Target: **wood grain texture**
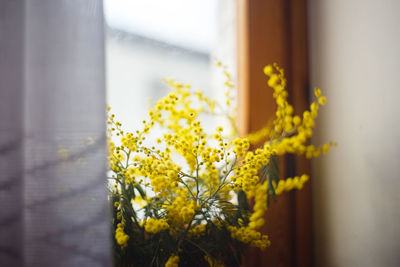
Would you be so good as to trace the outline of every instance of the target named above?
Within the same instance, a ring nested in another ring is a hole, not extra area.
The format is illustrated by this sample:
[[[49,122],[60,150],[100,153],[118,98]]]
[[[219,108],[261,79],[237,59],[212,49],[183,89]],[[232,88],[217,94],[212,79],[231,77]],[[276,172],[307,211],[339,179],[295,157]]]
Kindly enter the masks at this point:
[[[263,66],[276,62],[285,69],[285,73],[288,80],[289,101],[300,115],[308,106],[308,70],[307,47],[307,27],[306,0],[279,1],[273,0],[238,0],[238,50],[239,114],[240,131],[241,135],[260,129],[272,118],[276,108],[272,94],[272,90],[267,85],[267,80],[263,72]],[[273,245],[263,251],[256,249],[249,249],[245,259],[245,266],[312,266],[312,225],[311,202],[311,188],[309,183],[303,190],[283,195],[278,198],[278,202],[272,204],[265,217],[266,222],[262,231],[270,236]],[[308,161],[301,157],[289,155],[280,159],[281,178],[310,172],[310,165]]]

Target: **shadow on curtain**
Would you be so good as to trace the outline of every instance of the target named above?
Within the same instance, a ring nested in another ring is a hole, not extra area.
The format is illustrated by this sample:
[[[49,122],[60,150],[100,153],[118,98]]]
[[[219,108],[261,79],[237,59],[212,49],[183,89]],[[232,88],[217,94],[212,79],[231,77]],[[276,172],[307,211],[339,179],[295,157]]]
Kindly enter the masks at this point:
[[[106,181],[105,90],[103,13],[102,0],[41,0],[35,1],[8,0],[0,2],[0,188],[0,266],[111,266],[110,238]]]

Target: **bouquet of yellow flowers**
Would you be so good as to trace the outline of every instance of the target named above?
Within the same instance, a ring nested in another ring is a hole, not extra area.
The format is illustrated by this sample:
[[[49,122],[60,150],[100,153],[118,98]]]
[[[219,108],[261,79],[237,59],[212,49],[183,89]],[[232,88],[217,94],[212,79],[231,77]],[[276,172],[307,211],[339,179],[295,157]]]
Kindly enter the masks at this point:
[[[264,223],[264,213],[275,196],[294,189],[301,189],[310,177],[306,174],[279,180],[278,158],[286,153],[304,155],[308,158],[328,152],[333,143],[328,143],[318,147],[307,145],[307,141],[312,135],[319,107],[327,102],[319,89],[315,89],[315,99],[302,116],[294,115],[293,107],[287,102],[286,82],[283,70],[275,64],[264,67],[264,72],[268,77],[268,85],[274,90],[273,95],[277,105],[276,116],[268,126],[243,138],[237,136],[232,108],[232,78],[224,68],[227,101],[224,107],[204,96],[201,92],[192,90],[190,85],[178,83],[171,79],[164,80],[172,90],[149,110],[149,119],[143,122],[143,128],[134,132],[125,132],[113,113],[108,116],[109,134],[109,162],[111,175],[110,194],[112,204],[115,262],[120,266],[240,266],[244,247],[248,245],[263,249],[271,245],[268,236],[258,230]],[[229,133],[220,126],[210,132],[203,128],[203,114],[218,116],[223,111],[231,125]],[[119,141],[115,143],[110,138],[114,135],[118,136]],[[252,208],[247,204],[250,199],[254,204]]]

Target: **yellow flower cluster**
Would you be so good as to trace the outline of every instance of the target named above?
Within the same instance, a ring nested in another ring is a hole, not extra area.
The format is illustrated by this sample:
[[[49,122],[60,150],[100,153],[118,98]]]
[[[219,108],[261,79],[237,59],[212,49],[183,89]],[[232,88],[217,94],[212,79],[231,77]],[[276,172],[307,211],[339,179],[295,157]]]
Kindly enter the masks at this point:
[[[139,176],[146,177],[150,178],[153,192],[159,193],[164,191],[173,190],[177,185],[177,181],[180,167],[175,164],[170,160],[167,160],[160,158],[151,157],[141,158],[137,156],[134,159],[137,164],[137,166],[135,174]]]
[[[327,152],[336,143],[330,142],[317,147],[306,143],[312,135],[320,106],[325,105],[326,99],[318,88],[314,91],[315,100],[302,115],[296,115],[293,107],[287,102],[288,96],[283,70],[276,65],[268,65],[263,69],[268,78],[267,84],[274,90],[273,96],[277,107],[275,119],[268,125],[258,131],[243,138],[228,136],[221,126],[210,132],[203,128],[200,115],[215,114],[219,107],[215,101],[206,97],[200,92],[193,91],[190,85],[176,82],[172,79],[164,80],[173,91],[155,103],[148,113],[149,119],[143,122],[143,128],[133,133],[123,131],[121,123],[115,120],[115,115],[108,116],[109,136],[116,134],[119,138],[118,142],[109,138],[109,163],[115,183],[113,192],[117,195],[123,206],[116,202],[114,207],[122,209],[117,213],[117,219],[123,222],[118,224],[115,235],[118,244],[122,247],[126,246],[129,238],[124,232],[124,217],[134,220],[133,224],[147,232],[145,236],[157,233],[169,229],[168,233],[176,240],[177,248],[189,238],[196,239],[208,234],[207,227],[210,222],[220,225],[220,230],[227,229],[233,238],[243,243],[263,249],[271,244],[267,236],[258,231],[264,223],[264,215],[267,210],[267,198],[272,189],[278,195],[293,189],[301,189],[309,177],[305,175],[269,183],[260,178],[260,170],[271,162],[271,158],[288,153],[302,155],[308,158],[315,157]],[[237,205],[230,202],[232,197],[240,190],[244,191],[248,199],[254,199],[253,210],[232,220],[227,216],[238,213]],[[132,207],[125,206],[135,202],[139,195],[144,202],[141,208],[145,213],[139,217],[135,211],[127,216]],[[166,266],[178,266],[179,256],[174,254],[169,257]],[[233,110],[226,112],[227,119],[231,122],[231,132],[235,133]],[[224,68],[226,79],[225,85],[229,90],[234,86],[231,77]],[[234,98],[228,89],[226,106],[231,107]]]
[[[261,249],[263,249],[270,245],[270,242],[267,235],[263,235],[259,232],[249,227],[240,227],[240,228],[233,226],[228,226],[228,229],[231,233],[232,238],[236,239],[246,244],[250,244],[252,246],[257,247]]]
[[[309,176],[305,174],[304,173],[301,177],[296,176],[293,178],[288,178],[285,180],[280,180],[277,186],[275,186],[275,193],[278,195],[285,191],[289,191],[293,189],[302,189],[304,184],[305,183],[309,180]]]
[[[168,259],[165,265],[165,267],[178,267],[179,261],[179,256],[174,254],[172,254]]]
[[[165,205],[168,212],[167,216],[171,222],[175,226],[180,226],[183,224],[189,223],[192,219],[195,214],[197,207],[196,202],[188,197],[186,190],[183,188],[179,188],[177,191],[178,197],[176,197],[170,205]]]
[[[149,218],[145,223],[145,230],[150,233],[156,233],[160,232],[169,228],[169,226],[166,219],[165,218],[161,219]]]
[[[129,237],[124,231],[123,224],[118,222],[115,234],[115,238],[119,246],[120,245],[122,247],[126,247],[128,243]]]
[[[263,185],[258,186],[255,190],[255,203],[253,208],[254,212],[251,214],[250,219],[249,228],[256,229],[257,229],[264,225],[264,214],[267,209],[266,202],[267,204],[267,196],[268,184],[266,183],[261,184]]]
[[[292,115],[294,110],[292,106],[287,102],[288,92],[285,90],[286,86],[286,81],[284,77],[284,71],[276,65],[274,66],[278,73],[275,73],[273,66],[267,65],[264,69],[264,73],[269,76],[268,85],[274,89],[273,97],[275,98],[277,106],[276,117],[274,121],[274,128],[272,133],[272,137],[280,136],[281,132],[283,131],[288,133],[291,132],[294,126],[293,117]]]
[[[264,73],[269,76],[268,85],[274,89],[273,96],[275,99],[277,107],[276,118],[273,122],[272,128],[269,126],[264,127],[255,133],[249,135],[250,144],[257,144],[269,135],[270,140],[263,145],[269,147],[278,155],[289,153],[301,155],[305,154],[307,158],[320,156],[321,152],[327,153],[330,149],[328,148],[335,144],[331,142],[320,147],[316,148],[312,145],[306,145],[307,139],[311,137],[313,133],[313,129],[315,125],[315,120],[318,115],[319,105],[326,105],[326,97],[321,95],[321,89],[315,89],[316,101],[313,101],[310,106],[310,110],[304,111],[302,117],[294,114],[294,107],[287,102],[288,94],[286,90],[286,81],[283,70],[276,65],[269,65],[264,68]]]
[[[274,152],[269,145],[266,145],[262,148],[257,149],[253,152],[249,151],[245,153],[245,158],[241,165],[235,171],[235,175],[231,178],[234,183],[235,188],[239,188],[246,192],[250,198],[254,195],[255,188],[259,183],[259,178],[258,173],[261,167],[269,163],[269,159]],[[249,143],[246,138],[238,141],[237,139],[232,143],[236,146],[234,150],[240,147],[240,149],[249,148]],[[245,147],[242,146],[239,142],[241,141],[245,143]]]
[[[267,183],[264,183],[256,188],[255,189],[255,203],[253,208],[254,210],[250,217],[250,221],[248,226],[234,227],[236,226],[229,226],[228,229],[231,233],[232,237],[244,243],[249,243],[253,246],[263,249],[271,244],[267,235],[263,235],[257,231],[260,227],[264,225],[264,214],[267,209],[266,204],[267,200],[267,196],[266,192],[268,189]],[[244,224],[240,219],[239,224]]]
[[[267,138],[268,138],[271,133],[271,126],[269,125],[267,125],[257,131],[251,133],[246,136],[247,140],[253,145],[257,145],[258,144]]]

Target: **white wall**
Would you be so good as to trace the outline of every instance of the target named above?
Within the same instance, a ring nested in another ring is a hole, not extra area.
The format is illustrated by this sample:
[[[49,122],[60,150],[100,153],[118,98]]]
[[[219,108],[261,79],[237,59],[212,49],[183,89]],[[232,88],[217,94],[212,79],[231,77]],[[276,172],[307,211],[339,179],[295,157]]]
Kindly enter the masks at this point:
[[[367,0],[309,0],[309,28],[311,64],[311,85],[321,87],[327,96],[328,103],[321,113],[314,140],[315,144],[334,139],[340,144],[329,155],[313,161],[313,172],[315,239],[315,254],[316,266],[400,266],[400,121],[399,117],[400,111],[400,1],[396,0],[371,1]]]

